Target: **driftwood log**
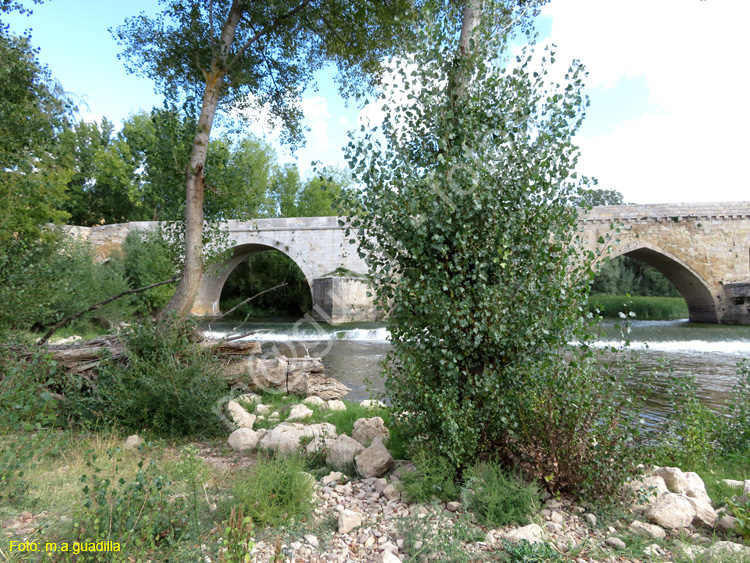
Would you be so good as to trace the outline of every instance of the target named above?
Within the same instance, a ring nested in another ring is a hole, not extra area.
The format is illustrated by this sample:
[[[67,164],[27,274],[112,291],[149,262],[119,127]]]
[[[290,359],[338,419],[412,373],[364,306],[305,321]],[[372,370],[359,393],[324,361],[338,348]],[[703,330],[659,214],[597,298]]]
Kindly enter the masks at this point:
[[[268,392],[292,394],[304,397],[319,396],[325,400],[342,398],[350,389],[333,378],[325,377],[324,366],[321,358],[289,358],[282,356],[275,358],[260,358],[255,356],[261,353],[261,346],[259,341],[221,340],[204,340],[198,343],[201,348],[209,350],[220,358],[223,366],[223,375],[229,386],[242,385],[256,392]],[[50,343],[45,346],[52,358],[71,373],[83,376],[92,383],[96,378],[96,368],[105,361],[112,360],[127,361],[127,351],[119,335],[114,333],[83,342]]]

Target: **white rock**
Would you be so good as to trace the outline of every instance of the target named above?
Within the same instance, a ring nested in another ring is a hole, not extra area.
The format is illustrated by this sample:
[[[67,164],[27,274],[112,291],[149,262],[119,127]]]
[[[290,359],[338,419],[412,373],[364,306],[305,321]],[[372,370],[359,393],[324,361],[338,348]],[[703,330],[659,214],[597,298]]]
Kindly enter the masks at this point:
[[[722,541],[714,543],[703,553],[707,561],[713,561],[715,557],[717,561],[729,561],[726,557],[733,554],[744,555],[745,557],[750,556],[750,547],[744,545],[726,541]]]
[[[398,499],[400,495],[399,491],[392,484],[388,484],[384,489],[382,493],[388,500]]]
[[[313,415],[313,411],[305,405],[299,404],[292,407],[286,421],[293,421],[302,420],[308,418]]]
[[[642,479],[632,481],[626,484],[626,487],[632,491],[636,498],[635,509],[644,509],[649,504],[654,502],[662,495],[669,493],[665,480],[661,477],[657,476],[649,476]]]
[[[386,404],[378,400],[367,399],[360,401],[360,405],[362,408],[373,409],[382,408],[386,408]]]
[[[667,487],[671,493],[680,494],[686,494],[691,487],[684,474],[679,468],[673,467],[661,467],[654,470],[654,475],[662,477],[665,481]]]
[[[357,455],[365,451],[365,447],[349,436],[342,434],[337,437],[329,446],[326,461],[327,465],[336,469],[346,470],[352,467]]]
[[[123,448],[127,450],[131,450],[136,448],[140,446],[144,442],[142,438],[136,434],[127,437],[123,444]]]
[[[327,453],[334,440],[331,438],[320,436],[313,439],[306,447],[306,452],[307,456],[312,456],[324,453],[328,454]]]
[[[346,405],[340,400],[336,399],[332,399],[327,401],[327,405],[329,410],[334,411],[339,411],[346,410]]]
[[[338,529],[339,533],[345,534],[362,524],[362,519],[361,514],[349,509],[345,509],[338,515]]]
[[[268,416],[273,411],[272,406],[260,403],[255,406],[254,414],[261,416]]]
[[[388,482],[386,479],[382,478],[378,478],[373,482],[373,486],[375,489],[377,493],[382,493],[386,486],[388,486]]]
[[[341,472],[335,471],[331,471],[328,475],[323,477],[322,480],[323,485],[327,485],[341,481],[344,476]]]
[[[595,527],[597,523],[597,519],[596,515],[589,513],[585,515],[585,518],[587,522],[590,526]]]
[[[612,536],[605,539],[606,545],[613,547],[617,549],[626,549],[626,544],[622,540],[616,537]]]
[[[304,536],[305,540],[311,545],[314,547],[318,547],[319,543],[318,538],[314,535],[309,534]]]
[[[226,406],[230,417],[238,428],[247,428],[252,429],[253,425],[256,420],[256,415],[248,413],[237,401],[229,401]]]
[[[674,529],[684,528],[690,526],[697,513],[688,499],[688,498],[682,495],[673,493],[668,493],[658,499],[647,508],[646,515],[648,519],[665,528]]]
[[[660,557],[664,555],[664,551],[660,547],[658,544],[650,544],[644,548],[644,553],[650,557]]]
[[[447,502],[446,507],[448,511],[452,512],[456,512],[461,509],[461,503],[457,501],[449,501],[451,502]]]
[[[696,515],[693,521],[693,525],[698,526],[705,526],[713,528],[716,524],[718,517],[712,506],[702,498],[697,498],[690,496],[686,496],[687,499],[695,509]]]
[[[379,438],[383,443],[387,443],[390,437],[389,431],[381,417],[373,417],[371,418],[362,418],[355,421],[353,426],[352,437],[366,447],[370,446],[372,442],[375,438]]]
[[[721,532],[726,533],[730,531],[734,530],[736,522],[736,518],[732,516],[728,515],[724,515],[717,521],[716,525],[716,529]]]
[[[544,540],[544,534],[542,528],[537,524],[531,524],[526,526],[517,528],[504,533],[500,534],[502,538],[513,541],[514,540],[525,540],[531,543],[542,543]]]
[[[379,438],[375,438],[370,446],[361,453],[355,457],[356,468],[359,475],[366,477],[378,477],[382,475],[390,469],[392,469],[395,463],[390,453]]]
[[[258,433],[249,428],[240,428],[229,434],[228,443],[233,450],[238,451],[246,451],[254,449],[257,445],[259,441]]]
[[[262,439],[259,445],[261,449],[274,451],[282,455],[300,452],[300,440],[304,437],[309,438],[312,440],[320,436],[331,438],[335,438],[337,435],[335,427],[329,423],[323,423],[310,425],[306,425],[298,423],[285,423],[276,426]]]
[[[629,529],[633,534],[641,537],[657,539],[662,539],[666,538],[666,531],[659,526],[642,522],[635,520],[630,524]]]
[[[321,398],[317,396],[311,396],[306,398],[301,402],[304,404],[311,407],[315,406],[316,407],[322,407],[326,406],[326,402]]]
[[[744,489],[744,481],[735,480],[729,479],[723,479],[722,482],[731,488]]]
[[[384,551],[380,556],[379,563],[402,563],[401,559],[390,551]]]

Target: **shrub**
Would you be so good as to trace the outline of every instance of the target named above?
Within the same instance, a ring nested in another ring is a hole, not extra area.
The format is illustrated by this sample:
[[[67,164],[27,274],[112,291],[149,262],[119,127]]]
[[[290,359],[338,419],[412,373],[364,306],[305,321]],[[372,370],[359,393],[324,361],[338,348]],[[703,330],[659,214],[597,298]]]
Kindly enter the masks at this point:
[[[127,361],[123,363],[112,361],[100,370],[93,397],[78,399],[76,407],[79,413],[90,420],[101,419],[132,431],[149,430],[161,436],[186,436],[198,434],[212,434],[221,431],[220,421],[212,409],[227,392],[226,382],[220,377],[221,365],[211,353],[198,348],[190,338],[196,329],[192,323],[149,322],[132,326],[124,333]]]
[[[89,245],[62,233],[53,233],[48,237],[33,241],[14,240],[0,250],[0,301],[3,305],[0,315],[0,330],[12,330],[16,331],[48,326],[69,315],[124,291],[127,287],[123,269],[117,260],[106,263],[95,263],[93,252]],[[101,308],[82,317],[80,323],[94,318],[100,322],[120,320],[128,315],[128,299],[124,299]]]
[[[508,473],[499,465],[487,463],[479,463],[465,472],[465,483],[462,492],[463,504],[478,515],[480,523],[487,526],[496,527],[514,524],[525,525],[530,523],[530,516],[538,509],[539,497],[539,492],[535,484],[524,485],[521,479]]]
[[[750,363],[746,359],[738,365],[738,379],[721,415],[718,433],[718,441],[721,451],[728,455],[743,455],[750,451]]]
[[[234,499],[242,505],[245,515],[261,526],[277,526],[288,522],[292,519],[298,520],[309,516],[312,511],[313,490],[314,480],[305,471],[306,467],[304,458],[292,456],[273,458],[259,458],[251,473],[238,479],[233,488]]]
[[[447,501],[456,500],[459,496],[459,490],[456,485],[457,471],[448,458],[433,450],[421,446],[413,456],[413,461],[416,467],[414,471],[404,472],[401,477],[403,489],[410,500],[416,502],[424,502],[436,499]]]
[[[117,476],[119,450],[109,450],[104,460],[100,460],[93,454],[89,464],[92,473],[81,476],[85,500],[74,512],[74,542],[99,542],[109,540],[120,544],[120,552],[81,553],[75,560],[82,562],[119,562],[147,560],[150,551],[175,543],[187,531],[187,508],[183,498],[170,498],[173,492],[171,481],[160,472],[155,462],[139,462],[137,474],[130,481]]]
[[[582,317],[596,253],[586,250],[577,232],[576,190],[588,183],[576,177],[577,148],[571,143],[587,105],[582,92],[585,69],[574,63],[567,73],[565,86],[551,85],[544,79],[548,66],[546,53],[540,64],[527,47],[510,57],[508,36],[499,36],[490,22],[523,20],[523,14],[497,13],[495,4],[484,7],[468,54],[457,47],[461,26],[449,17],[426,24],[418,37],[413,56],[403,59],[395,70],[406,84],[417,85],[408,97],[388,90],[382,96],[403,100],[388,107],[380,130],[348,146],[349,165],[367,189],[361,192],[361,210],[351,219],[349,233],[359,236],[359,251],[367,263],[379,307],[388,312],[392,349],[385,364],[386,393],[397,411],[407,412],[416,435],[427,437],[433,448],[455,468],[462,470],[483,454],[493,454],[510,466],[520,467],[555,491],[597,495],[613,493],[633,465],[631,428],[623,413],[632,398],[621,379],[597,372],[594,354],[586,347],[591,327]],[[571,343],[583,343],[583,351]]]
[[[166,240],[166,234],[159,230],[154,231],[133,231],[129,233],[123,245],[122,261],[126,276],[131,288],[138,288],[169,279],[174,276],[179,266],[179,258],[176,254],[175,247]],[[157,287],[133,296],[133,300],[135,312],[142,316],[148,316],[161,309],[168,303],[175,290],[176,283]]]
[[[50,360],[46,352],[38,348],[0,343],[0,426],[10,429],[29,429],[56,424],[59,412],[59,400],[51,393],[55,390],[60,391],[66,376],[57,364]]]

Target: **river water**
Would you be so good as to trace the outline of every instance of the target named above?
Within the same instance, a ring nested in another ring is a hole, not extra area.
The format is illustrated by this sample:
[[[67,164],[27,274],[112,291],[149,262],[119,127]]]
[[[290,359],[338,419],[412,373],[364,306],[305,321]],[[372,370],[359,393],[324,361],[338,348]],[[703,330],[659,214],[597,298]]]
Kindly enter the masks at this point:
[[[628,336],[630,344],[624,353],[624,360],[636,366],[634,378],[649,373],[657,373],[657,383],[668,377],[661,364],[666,360],[674,374],[692,373],[695,377],[698,395],[707,406],[716,407],[724,403],[737,379],[737,363],[746,358],[750,358],[750,327],[692,323],[685,320],[662,321],[631,321]],[[390,348],[387,326],[382,323],[357,323],[334,326],[318,324],[310,318],[300,320],[272,318],[251,320],[246,322],[232,321],[205,324],[204,329],[214,336],[224,335],[231,331],[247,332],[257,331],[243,339],[260,340],[263,354],[270,357],[280,353],[289,356],[304,356],[307,350],[311,356],[322,356],[327,375],[337,378],[352,389],[347,398],[357,401],[384,390],[379,364]],[[646,418],[659,419],[668,414],[670,401],[665,394],[658,392],[650,401]],[[622,329],[615,326],[615,322],[603,322],[602,335],[597,344],[603,347],[621,344]]]

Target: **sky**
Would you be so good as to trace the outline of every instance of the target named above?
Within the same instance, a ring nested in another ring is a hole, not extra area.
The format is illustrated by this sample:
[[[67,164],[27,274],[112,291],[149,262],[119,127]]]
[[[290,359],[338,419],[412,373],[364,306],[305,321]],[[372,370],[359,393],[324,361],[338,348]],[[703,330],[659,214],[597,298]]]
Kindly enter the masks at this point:
[[[750,49],[745,28],[750,18],[750,2],[743,0],[549,0],[537,22],[541,42],[556,44],[557,60],[563,70],[574,59],[581,59],[589,73],[586,90],[591,102],[583,127],[575,140],[581,149],[579,172],[598,179],[598,187],[619,190],[630,203],[750,201],[750,178],[745,169],[750,160],[750,112],[747,71]],[[127,74],[117,55],[121,49],[108,31],[139,11],[154,14],[158,8],[157,0],[130,0],[126,2],[94,2],[90,0],[52,0],[35,7],[32,16],[5,16],[16,34],[31,28],[32,43],[40,49],[39,58],[68,92],[80,100],[80,118],[99,121],[103,116],[118,124],[133,112],[162,105],[149,80]],[[317,75],[318,89],[304,92],[302,105],[308,130],[306,146],[293,154],[277,143],[278,136],[261,120],[247,124],[247,130],[273,143],[282,162],[296,161],[303,174],[311,172],[311,162],[344,165],[342,148],[348,141],[347,132],[360,124],[362,109],[340,98],[333,80],[335,72],[329,68]]]

